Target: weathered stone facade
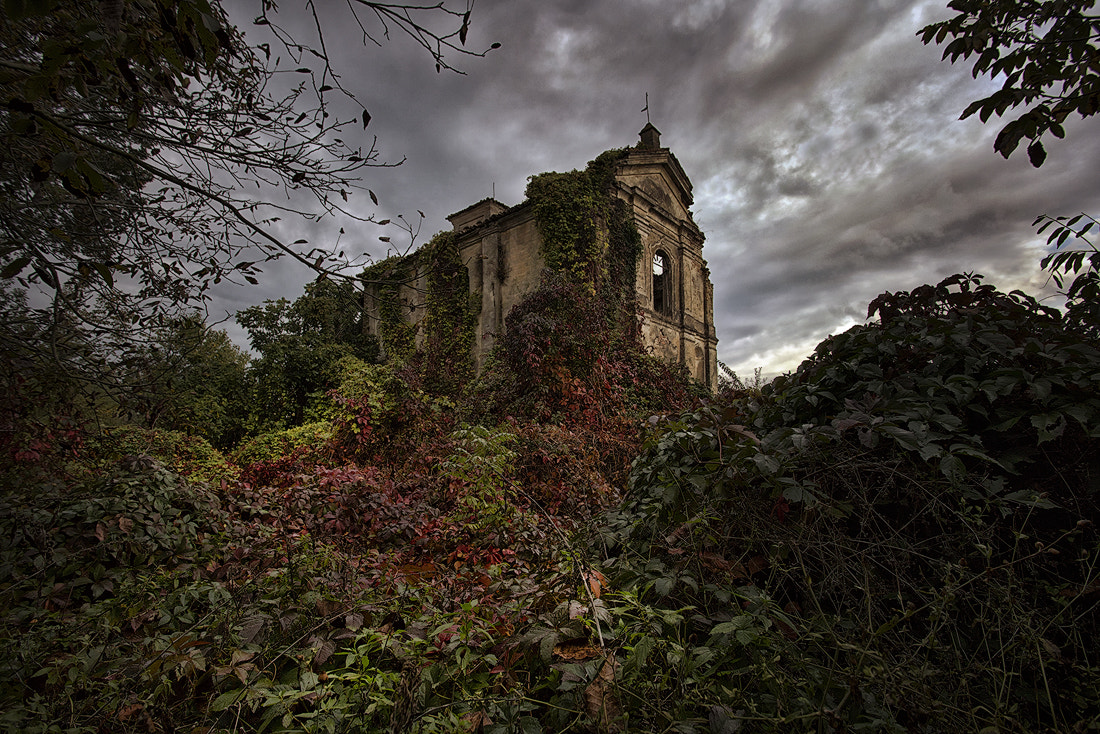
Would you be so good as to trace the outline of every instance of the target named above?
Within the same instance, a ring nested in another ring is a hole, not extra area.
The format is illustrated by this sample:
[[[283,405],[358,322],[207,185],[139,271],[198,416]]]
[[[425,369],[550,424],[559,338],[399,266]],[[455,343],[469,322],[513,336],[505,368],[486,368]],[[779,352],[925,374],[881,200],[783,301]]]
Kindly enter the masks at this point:
[[[691,218],[692,185],[674,155],[660,145],[659,132],[651,124],[642,130],[640,143],[616,163],[614,195],[629,205],[643,245],[636,278],[637,299],[642,313],[641,333],[643,344],[669,363],[683,363],[692,377],[714,388],[717,380],[717,341],[713,320],[713,288],[702,252],[704,236]],[[448,217],[454,229],[461,261],[467,267],[471,296],[480,299],[474,342],[475,359],[479,367],[503,330],[507,313],[538,285],[545,263],[542,252],[542,241],[530,201],[509,208],[494,199],[485,199]],[[418,325],[425,313],[426,273],[416,272],[396,290],[404,320]],[[379,308],[382,296],[376,292],[366,299],[369,330],[381,335]]]

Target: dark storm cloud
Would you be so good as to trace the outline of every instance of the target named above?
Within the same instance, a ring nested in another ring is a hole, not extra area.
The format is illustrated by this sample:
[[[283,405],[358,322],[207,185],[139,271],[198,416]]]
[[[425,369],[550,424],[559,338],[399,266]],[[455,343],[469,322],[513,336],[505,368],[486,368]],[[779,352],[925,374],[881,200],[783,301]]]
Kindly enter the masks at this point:
[[[340,9],[324,5],[327,41],[345,83],[374,116],[369,132],[378,135],[384,158],[407,161],[396,169],[372,171],[366,182],[381,198],[380,218],[426,214],[419,242],[447,226],[445,216],[493,193],[508,205],[520,201],[529,174],[578,168],[605,149],[633,144],[647,117],[640,111],[649,92],[649,114],[695,184],[695,218],[708,237],[704,252],[714,279],[720,358],[745,374],[759,364],[769,371],[792,368],[820,339],[865,319],[867,302],[883,290],[907,290],[958,271],[984,271],[999,287],[1035,290],[1045,281],[1036,264],[1041,252],[1030,223],[1039,213],[1069,214],[1100,209],[1100,138],[1095,120],[1068,124],[1069,141],[1048,146],[1049,161],[1037,171],[1022,156],[1006,162],[991,150],[997,125],[957,119],[968,102],[987,93],[992,84],[940,60],[942,48],[922,46],[914,34],[926,24],[949,15],[944,0],[776,0],[766,3],[732,0],[477,0],[467,46],[478,49],[504,44],[484,59],[451,57],[467,75],[438,74],[422,49],[395,34],[383,48],[363,47],[357,28],[340,20]],[[273,273],[266,292],[248,291],[252,299],[297,295],[308,275],[292,268]],[[349,228],[345,240],[384,256],[375,227]],[[334,238],[334,222],[311,235],[311,240]]]

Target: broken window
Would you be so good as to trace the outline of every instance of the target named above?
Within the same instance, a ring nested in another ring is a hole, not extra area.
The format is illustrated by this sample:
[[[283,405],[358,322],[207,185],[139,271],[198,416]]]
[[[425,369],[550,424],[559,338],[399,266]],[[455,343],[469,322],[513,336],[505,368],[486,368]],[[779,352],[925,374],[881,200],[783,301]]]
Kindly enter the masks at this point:
[[[669,262],[667,255],[662,250],[657,250],[654,255],[652,264],[653,276],[653,309],[659,313],[668,313],[671,309],[671,290]]]

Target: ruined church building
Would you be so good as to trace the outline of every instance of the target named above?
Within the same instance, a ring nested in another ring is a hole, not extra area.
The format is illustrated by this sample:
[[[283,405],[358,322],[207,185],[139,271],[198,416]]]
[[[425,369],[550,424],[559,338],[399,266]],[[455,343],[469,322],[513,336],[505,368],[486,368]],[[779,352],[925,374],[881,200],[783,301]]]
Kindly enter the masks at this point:
[[[643,246],[636,277],[637,300],[642,312],[641,335],[644,346],[669,363],[682,363],[693,378],[713,388],[717,381],[717,341],[713,318],[713,288],[702,252],[704,236],[691,217],[692,185],[672,151],[660,146],[660,132],[650,123],[640,133],[640,143],[616,164],[614,195],[629,205]],[[528,200],[511,208],[489,197],[447,217],[455,232],[460,259],[468,270],[470,292],[481,297],[475,332],[474,357],[479,368],[504,328],[508,312],[538,285],[545,264],[535,214]],[[398,291],[403,311],[410,323],[417,324],[424,314],[425,273],[418,273],[415,280]],[[367,327],[372,334],[380,335],[378,305],[367,308]],[[367,303],[380,303],[376,297]]]

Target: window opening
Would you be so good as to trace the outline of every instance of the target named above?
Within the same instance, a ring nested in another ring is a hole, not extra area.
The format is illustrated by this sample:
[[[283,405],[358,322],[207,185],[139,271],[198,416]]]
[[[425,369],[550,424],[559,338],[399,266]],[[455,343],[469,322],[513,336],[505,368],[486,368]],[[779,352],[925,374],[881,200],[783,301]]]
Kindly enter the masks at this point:
[[[668,258],[663,251],[657,250],[654,255],[652,264],[653,280],[653,309],[660,313],[667,313],[669,306],[669,275]]]

